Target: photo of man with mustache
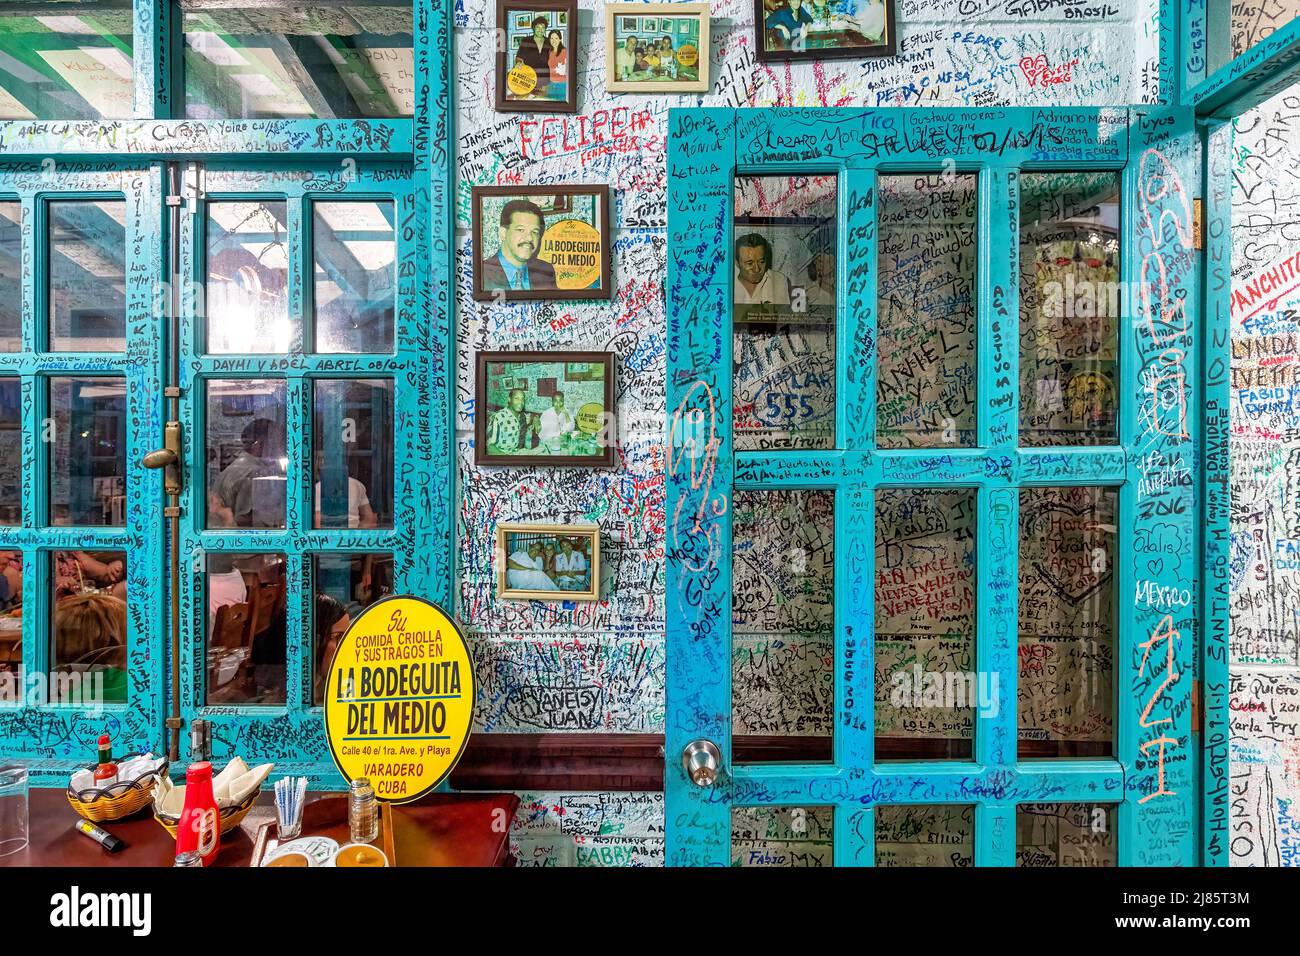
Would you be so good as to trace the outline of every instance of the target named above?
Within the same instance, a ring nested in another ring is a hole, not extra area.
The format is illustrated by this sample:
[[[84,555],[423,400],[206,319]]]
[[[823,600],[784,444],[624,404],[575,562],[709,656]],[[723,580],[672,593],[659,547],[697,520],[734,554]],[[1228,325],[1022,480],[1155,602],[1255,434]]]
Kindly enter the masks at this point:
[[[511,200],[502,207],[499,222],[499,249],[496,254],[487,256],[480,261],[480,282],[484,290],[549,290],[557,288],[554,265],[536,256],[545,228],[544,213],[533,203],[526,200]]]

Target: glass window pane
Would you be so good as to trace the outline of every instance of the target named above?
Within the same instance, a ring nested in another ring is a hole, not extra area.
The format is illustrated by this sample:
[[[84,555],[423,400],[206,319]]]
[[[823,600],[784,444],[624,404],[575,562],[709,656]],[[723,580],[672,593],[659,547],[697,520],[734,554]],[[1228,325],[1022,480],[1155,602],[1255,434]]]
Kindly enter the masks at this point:
[[[284,704],[286,697],[286,563],[284,554],[209,553],[206,560],[207,618],[207,677],[206,700],[207,704]]]
[[[731,841],[732,865],[743,867],[833,867],[833,807],[813,807],[732,807],[731,812]]]
[[[52,602],[54,611],[51,669],[56,674],[78,675],[83,701],[90,702],[94,693],[105,703],[125,703],[127,696],[127,554],[123,551],[69,551],[51,553]]]
[[[975,671],[975,524],[976,490],[972,489],[881,489],[876,490],[875,649],[876,760],[930,758],[970,758],[975,707],[996,707],[997,688],[989,676]]]
[[[974,862],[974,806],[878,805],[875,809],[875,867],[971,867]]]
[[[101,526],[125,526],[126,463],[125,459],[127,418],[125,381],[119,378],[50,378],[50,403],[54,433],[50,448],[51,481],[50,522],[55,525]]]
[[[1085,172],[1022,173],[1020,200],[1020,441],[1023,446],[1117,444],[1118,333],[1122,307],[1119,240],[1120,178],[1119,172]]]
[[[17,550],[0,550],[0,681],[5,674],[19,675],[22,670],[22,620],[24,605],[22,576],[24,560],[22,552]]]
[[[22,290],[21,232],[22,210],[20,202],[0,202],[0,352],[12,352],[21,350]]]
[[[1018,805],[1016,812],[1016,866],[1023,867],[1112,867],[1117,865],[1117,841],[1115,835],[1115,805],[1092,803],[1039,803]]]
[[[393,381],[389,380],[321,380],[314,382],[315,402],[313,474],[314,502],[313,528],[392,528],[393,472]]]
[[[125,307],[126,203],[120,200],[62,201],[49,203],[49,285],[51,349],[57,351],[118,352],[125,350]]]
[[[734,755],[737,762],[763,762],[795,759],[823,761],[831,759],[831,740],[834,711],[834,611],[833,588],[834,492],[818,490],[770,491],[736,490],[733,499],[733,652],[732,675]]]
[[[734,314],[733,436],[736,450],[831,448],[835,447],[835,347],[837,229],[835,176],[750,176],[736,179],[735,195],[733,308]]]
[[[1210,42],[1206,45],[1208,70],[1212,72],[1246,53],[1253,47],[1287,25],[1300,14],[1300,0],[1210,0],[1206,5],[1207,16],[1206,31]]]
[[[206,448],[207,488],[207,526],[211,528],[285,528],[286,507],[286,478],[288,462],[285,439],[285,383],[280,380],[213,380],[207,384]]]
[[[978,175],[972,174],[882,174],[878,180],[878,300],[877,445],[887,448],[973,446],[976,442],[976,288]]]
[[[393,560],[391,554],[335,552],[313,556],[314,613],[312,672],[312,704],[319,707],[323,703],[324,683],[338,641],[353,621],[365,608],[393,592]]]
[[[374,5],[321,0],[314,3],[250,3],[245,6],[201,0],[183,0],[186,117],[200,119],[237,118],[348,118],[412,116],[414,101],[412,10],[411,4]]]
[[[0,525],[17,525],[21,523],[23,480],[22,465],[21,404],[21,383],[19,378],[0,378]]]
[[[1115,596],[1116,579],[1113,570],[1116,547],[1117,489],[1102,487],[1021,488],[1020,507],[1018,712],[1020,757],[1051,757],[1110,756],[1113,752]]]
[[[254,202],[209,202],[207,209],[207,263],[206,308],[208,351],[212,353],[261,353],[286,352],[289,347],[293,325],[289,319],[287,295],[288,276],[287,209],[283,199]]]
[[[386,202],[320,202],[313,205],[313,253],[315,265],[314,293],[316,350],[320,352],[384,352],[392,350],[396,287],[396,245],[394,235],[394,203]]]
[[[47,4],[43,15],[32,9],[38,4],[24,4],[22,12],[0,12],[0,120],[19,119],[82,120],[131,118],[134,114],[132,44],[133,32],[130,0],[101,0],[93,4]]]

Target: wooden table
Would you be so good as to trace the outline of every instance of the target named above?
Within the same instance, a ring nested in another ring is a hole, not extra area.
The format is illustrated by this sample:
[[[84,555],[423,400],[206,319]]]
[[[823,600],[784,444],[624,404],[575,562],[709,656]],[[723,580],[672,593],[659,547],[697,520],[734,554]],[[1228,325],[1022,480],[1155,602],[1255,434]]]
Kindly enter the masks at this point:
[[[509,823],[519,803],[517,795],[503,793],[437,793],[395,809],[398,865],[485,867],[513,865],[508,846]],[[26,850],[0,858],[0,867],[47,866],[80,867],[171,867],[174,860],[175,842],[147,809],[125,820],[100,825],[128,844],[112,855],[73,828],[78,816],[68,803],[63,789],[31,788],[29,800],[30,842]],[[223,836],[216,866],[248,867],[258,827],[274,815],[273,794],[268,786],[241,825]],[[340,794],[308,793],[308,811],[313,800]]]

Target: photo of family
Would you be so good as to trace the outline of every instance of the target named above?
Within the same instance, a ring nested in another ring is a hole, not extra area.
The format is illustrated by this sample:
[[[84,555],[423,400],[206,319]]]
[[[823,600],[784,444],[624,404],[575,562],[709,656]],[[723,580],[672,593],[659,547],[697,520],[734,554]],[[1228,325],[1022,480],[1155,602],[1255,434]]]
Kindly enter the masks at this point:
[[[605,5],[606,89],[611,92],[706,92],[709,88],[709,5],[705,3],[675,3],[667,4],[617,3]]]
[[[497,558],[498,576],[497,597],[501,599],[528,599],[597,600],[599,596],[599,530],[594,526],[569,526],[538,524],[499,524],[497,528]]]
[[[894,21],[894,0],[755,0],[756,44],[760,60],[813,60],[891,55],[895,53]]]
[[[613,352],[525,352],[480,352],[477,357],[476,403],[476,462],[480,464],[516,464],[608,466],[612,464],[615,438],[606,410],[613,408]]]
[[[576,55],[575,38],[577,21],[576,0],[561,0],[561,2],[539,2],[525,5],[498,3],[497,14],[498,41],[496,79],[496,110],[501,111],[539,111],[551,113],[576,111]]]
[[[506,187],[474,187],[472,195],[473,252],[475,267],[473,298],[479,301],[539,299],[607,299],[610,294],[610,271],[608,186],[563,186],[558,192],[538,193],[533,187]]]

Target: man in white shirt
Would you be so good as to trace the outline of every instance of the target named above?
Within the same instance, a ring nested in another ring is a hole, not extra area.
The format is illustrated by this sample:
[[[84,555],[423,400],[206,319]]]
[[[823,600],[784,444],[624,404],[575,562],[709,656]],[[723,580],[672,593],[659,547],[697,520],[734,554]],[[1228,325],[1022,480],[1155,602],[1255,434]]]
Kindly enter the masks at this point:
[[[549,446],[559,444],[564,436],[574,431],[574,419],[566,410],[564,404],[564,393],[558,390],[552,397],[552,406],[544,411],[540,417],[540,427],[539,436],[542,443]]]
[[[543,547],[538,543],[534,543],[526,549],[520,548],[509,555],[507,567],[507,580],[509,588],[517,590],[558,590],[556,583],[544,572]]]
[[[616,50],[616,68],[619,79],[627,79],[631,73],[635,71],[637,40],[635,36],[628,36],[624,47]]]
[[[757,233],[751,233],[737,238],[735,249],[736,273],[734,288],[734,304],[759,304],[790,305],[790,284],[788,278],[779,271],[772,269],[773,255],[771,246],[763,236]]]

